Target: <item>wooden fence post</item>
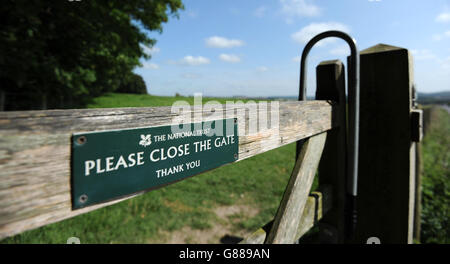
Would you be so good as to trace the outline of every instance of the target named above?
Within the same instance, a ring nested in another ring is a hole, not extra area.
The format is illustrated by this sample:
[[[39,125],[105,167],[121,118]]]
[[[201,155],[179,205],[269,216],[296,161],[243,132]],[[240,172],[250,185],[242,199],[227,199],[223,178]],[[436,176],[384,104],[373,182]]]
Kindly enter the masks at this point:
[[[378,237],[382,243],[412,243],[415,193],[415,145],[412,141],[411,113],[412,109],[413,77],[413,63],[411,55],[407,49],[380,44],[360,52],[360,127],[358,201],[358,223],[354,243],[365,243],[369,237]]]
[[[5,109],[5,92],[2,90],[0,90],[0,111],[4,111]]]
[[[346,132],[345,119],[346,109],[345,86],[345,68],[342,62],[338,60],[320,62],[316,69],[317,82],[316,95],[316,100],[333,100],[339,104],[338,110],[332,118],[336,120],[340,126],[329,131],[328,130],[326,143],[319,166],[319,188],[329,185],[332,186],[333,200],[332,208],[323,218],[320,222],[319,227],[321,231],[321,240],[325,239],[326,243],[344,243],[344,211],[346,188]]]

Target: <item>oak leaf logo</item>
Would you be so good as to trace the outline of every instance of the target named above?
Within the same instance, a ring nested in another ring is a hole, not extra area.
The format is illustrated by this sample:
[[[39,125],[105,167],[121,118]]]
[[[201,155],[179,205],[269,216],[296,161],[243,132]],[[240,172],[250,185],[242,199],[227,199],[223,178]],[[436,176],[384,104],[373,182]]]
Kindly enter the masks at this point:
[[[141,139],[139,143],[139,145],[146,147],[152,144],[151,138],[151,134],[143,135],[142,134],[140,135]]]

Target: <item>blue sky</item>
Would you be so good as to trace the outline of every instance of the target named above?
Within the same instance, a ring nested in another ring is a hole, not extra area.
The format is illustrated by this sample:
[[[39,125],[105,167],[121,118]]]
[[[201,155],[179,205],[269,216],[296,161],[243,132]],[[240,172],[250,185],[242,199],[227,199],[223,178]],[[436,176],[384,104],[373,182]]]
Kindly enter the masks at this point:
[[[164,26],[162,35],[151,31],[149,35],[157,40],[157,44],[146,52],[153,54],[149,61],[142,61],[143,67],[136,69],[137,73],[143,76],[150,94],[157,95],[173,95],[177,93],[184,95],[192,95],[199,92],[206,96],[297,96],[299,79],[299,57],[306,42],[314,35],[326,30],[336,29],[348,32],[357,41],[358,49],[362,50],[380,43],[392,45],[409,49],[413,53],[415,79],[419,92],[432,92],[450,90],[450,0],[342,0],[338,1],[312,0],[184,0],[185,10],[180,12],[180,17],[171,19]],[[339,59],[344,61],[349,52],[345,43],[337,38],[315,46],[309,55],[308,80],[308,95],[313,95],[315,91],[314,67],[322,60]]]

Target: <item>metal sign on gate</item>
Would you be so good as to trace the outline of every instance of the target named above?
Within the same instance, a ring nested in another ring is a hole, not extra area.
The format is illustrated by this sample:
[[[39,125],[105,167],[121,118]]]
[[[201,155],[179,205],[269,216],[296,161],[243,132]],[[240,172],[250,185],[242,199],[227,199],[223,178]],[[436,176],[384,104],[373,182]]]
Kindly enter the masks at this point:
[[[157,188],[206,171],[237,160],[239,139],[237,132],[238,126],[235,118],[195,123],[183,124],[184,131],[174,133],[171,126],[163,126],[132,129],[74,134],[72,138],[72,204],[75,209],[110,200],[145,190]]]

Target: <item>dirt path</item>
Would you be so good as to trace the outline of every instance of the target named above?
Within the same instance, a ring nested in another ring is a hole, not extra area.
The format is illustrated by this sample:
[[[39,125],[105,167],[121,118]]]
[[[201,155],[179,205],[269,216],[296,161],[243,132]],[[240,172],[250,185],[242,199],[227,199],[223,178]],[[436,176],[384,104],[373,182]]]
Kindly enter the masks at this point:
[[[237,243],[241,239],[249,235],[252,232],[245,230],[236,228],[236,226],[239,222],[255,216],[258,214],[258,210],[246,205],[233,205],[229,206],[221,206],[212,210],[216,215],[217,222],[212,223],[212,228],[200,230],[194,229],[188,226],[186,226],[179,230],[172,232],[163,232],[160,237],[163,238],[159,241],[152,240],[148,243],[186,244],[208,244],[231,243]]]

